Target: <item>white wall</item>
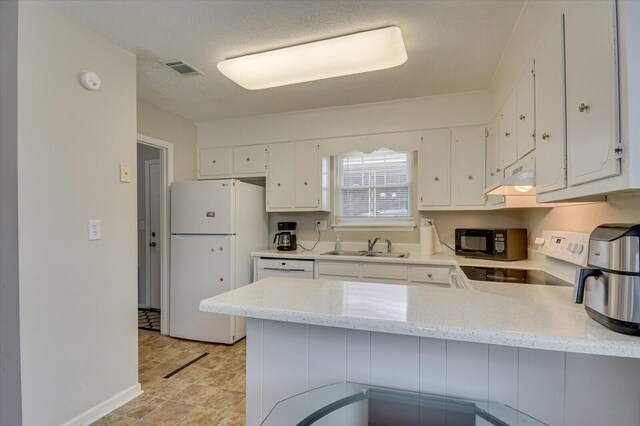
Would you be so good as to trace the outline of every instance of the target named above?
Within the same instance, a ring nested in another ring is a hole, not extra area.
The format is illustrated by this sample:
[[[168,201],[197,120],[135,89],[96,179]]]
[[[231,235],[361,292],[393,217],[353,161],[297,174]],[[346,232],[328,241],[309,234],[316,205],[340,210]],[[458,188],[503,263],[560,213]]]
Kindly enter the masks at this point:
[[[196,125],[190,121],[180,116],[162,109],[138,98],[137,103],[137,123],[138,133],[173,143],[174,153],[174,181],[189,180],[193,180],[197,178],[196,167]]]
[[[0,425],[21,425],[20,341],[19,326],[18,247],[18,225],[17,192],[18,188],[17,153],[17,85],[18,13],[19,9],[17,1],[0,1],[0,8]]]
[[[145,161],[159,159],[161,158],[161,151],[156,148],[138,143],[137,148],[137,224],[146,220],[145,216],[146,190],[146,178]],[[142,229],[138,226],[137,236],[138,240],[137,248],[138,268],[138,304],[146,304],[146,236],[148,225],[149,224],[145,223],[145,229]]]
[[[23,421],[25,425],[59,425],[123,391],[137,388],[136,185],[119,183],[119,165],[123,162],[134,166],[136,158],[136,57],[37,2],[19,2],[18,91],[18,177],[20,305],[20,321]],[[78,73],[85,68],[96,72],[102,80],[102,89],[89,92],[79,84]],[[87,236],[87,219],[102,219],[102,240],[89,242]]]

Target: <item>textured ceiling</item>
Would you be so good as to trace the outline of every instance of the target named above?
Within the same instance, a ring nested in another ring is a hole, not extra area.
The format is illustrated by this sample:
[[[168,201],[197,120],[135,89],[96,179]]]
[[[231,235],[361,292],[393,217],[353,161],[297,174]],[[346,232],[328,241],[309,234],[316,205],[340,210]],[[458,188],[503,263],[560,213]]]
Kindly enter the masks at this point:
[[[196,122],[216,119],[365,103],[487,89],[523,4],[523,0],[235,0],[197,1],[123,0],[49,0],[45,4],[138,55],[138,97]],[[227,58],[382,27],[396,24],[402,30],[408,57],[406,64],[391,69],[256,91],[245,90],[222,75],[216,68],[217,62]],[[204,76],[189,77],[183,76],[159,63],[182,59],[203,72]]]

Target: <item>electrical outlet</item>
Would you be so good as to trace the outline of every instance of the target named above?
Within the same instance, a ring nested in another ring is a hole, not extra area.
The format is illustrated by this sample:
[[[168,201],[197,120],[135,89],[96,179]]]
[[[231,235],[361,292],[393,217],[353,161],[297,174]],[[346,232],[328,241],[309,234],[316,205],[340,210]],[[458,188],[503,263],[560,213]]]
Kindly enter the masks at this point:
[[[89,241],[97,240],[101,240],[101,220],[89,220],[88,223],[88,237]]]
[[[316,220],[316,226],[318,230],[322,231],[326,231],[327,229],[327,220],[325,219],[323,220]]]

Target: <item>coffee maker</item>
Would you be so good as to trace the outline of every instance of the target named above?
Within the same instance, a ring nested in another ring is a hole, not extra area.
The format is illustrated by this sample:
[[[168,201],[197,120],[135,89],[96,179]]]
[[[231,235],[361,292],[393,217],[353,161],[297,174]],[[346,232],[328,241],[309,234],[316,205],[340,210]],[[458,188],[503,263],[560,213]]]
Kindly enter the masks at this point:
[[[296,230],[297,224],[296,222],[278,222],[277,225],[278,231],[274,237],[274,242],[278,251],[293,251],[297,250]]]
[[[605,224],[598,227],[591,232],[589,245],[588,268],[581,268],[576,273],[576,286],[574,290],[574,303],[580,303],[584,302],[586,311],[591,318],[609,328],[620,333],[640,335],[640,224]]]

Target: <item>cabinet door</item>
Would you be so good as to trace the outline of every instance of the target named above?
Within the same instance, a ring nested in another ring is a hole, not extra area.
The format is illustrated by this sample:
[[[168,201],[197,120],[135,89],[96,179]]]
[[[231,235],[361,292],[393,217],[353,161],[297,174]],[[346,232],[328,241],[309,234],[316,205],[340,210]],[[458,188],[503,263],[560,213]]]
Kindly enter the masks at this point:
[[[517,142],[517,150],[518,158],[522,158],[535,148],[535,86],[534,65],[532,61],[527,67],[520,78],[516,90],[517,118],[516,134]]]
[[[502,155],[503,159],[501,168],[503,169],[511,165],[516,162],[518,158],[517,147],[517,137],[516,133],[517,119],[516,90],[513,90],[505,102],[501,111],[502,124],[501,129],[501,133],[503,142],[502,149]]]
[[[489,187],[501,181],[503,177],[501,159],[501,150],[498,144],[500,137],[498,133],[498,123],[500,119],[498,116],[490,123],[487,130],[486,153],[486,186]]]
[[[280,208],[291,209],[294,205],[293,193],[294,173],[294,143],[279,143],[269,145],[268,160],[267,183],[267,208],[271,210]]]
[[[484,182],[485,158],[485,127],[470,127],[468,128],[458,128],[452,130],[453,159],[453,192],[454,204],[462,206],[467,205],[485,205]]]
[[[565,18],[567,125],[568,168],[567,172],[569,185],[576,185],[620,174],[620,162],[616,154],[616,145],[619,139],[618,132],[618,88],[616,54],[616,11],[615,0],[590,0],[571,5]]]
[[[295,151],[294,198],[295,202],[294,206],[297,208],[316,208],[320,206],[320,189],[321,191],[319,146],[317,143],[303,142],[296,142],[294,150]]]
[[[451,135],[449,129],[426,131],[419,146],[418,159],[419,185],[420,206],[447,206],[451,204]]]
[[[267,162],[266,145],[255,145],[253,146],[245,146],[235,147],[233,150],[233,175],[259,174],[265,174],[266,170]]]
[[[565,80],[564,57],[563,16],[555,24],[548,34],[535,59],[536,80],[535,91],[536,106],[535,111],[537,139],[536,148],[536,187],[537,193],[543,193],[561,189],[566,187],[566,149],[565,126]]]
[[[204,177],[225,176],[230,175],[232,170],[231,167],[232,163],[231,158],[232,148],[210,148],[200,149],[199,154],[199,176]]]

